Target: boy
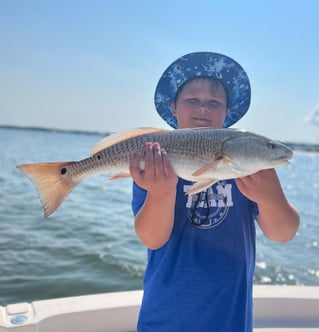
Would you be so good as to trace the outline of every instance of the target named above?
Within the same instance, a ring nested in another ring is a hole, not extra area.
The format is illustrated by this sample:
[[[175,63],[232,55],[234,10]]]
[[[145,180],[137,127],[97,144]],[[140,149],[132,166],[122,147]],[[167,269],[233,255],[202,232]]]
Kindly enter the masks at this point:
[[[157,142],[148,142],[146,146],[144,172],[138,168],[141,156],[134,157],[129,166],[134,181],[132,206],[136,216],[135,227],[137,235],[148,249],[148,263],[144,279],[144,294],[138,324],[138,332],[155,331],[183,331],[251,332],[253,328],[252,309],[252,290],[255,259],[255,219],[268,239],[282,242],[290,240],[296,234],[299,224],[299,215],[295,209],[287,200],[283,192],[275,170],[265,170],[249,176],[234,180],[220,181],[207,190],[191,197],[191,202],[185,194],[191,183],[177,177],[166,153]],[[168,124],[175,128],[210,127],[214,128],[227,127],[235,123],[247,112],[250,102],[250,86],[248,78],[241,66],[232,59],[223,55],[209,52],[199,52],[186,55],[178,59],[168,67],[160,79],[155,94],[155,104],[158,112]]]

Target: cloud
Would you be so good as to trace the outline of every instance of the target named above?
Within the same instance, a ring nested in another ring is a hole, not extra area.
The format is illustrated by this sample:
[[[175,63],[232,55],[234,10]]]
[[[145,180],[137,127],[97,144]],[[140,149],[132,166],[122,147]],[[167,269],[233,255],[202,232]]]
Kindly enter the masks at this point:
[[[308,116],[307,119],[307,123],[308,123],[314,126],[319,126],[319,106],[318,104]]]

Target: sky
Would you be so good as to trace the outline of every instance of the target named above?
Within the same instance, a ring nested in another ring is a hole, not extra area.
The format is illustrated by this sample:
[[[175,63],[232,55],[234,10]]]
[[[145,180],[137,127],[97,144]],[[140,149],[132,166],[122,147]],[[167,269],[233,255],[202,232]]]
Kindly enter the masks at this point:
[[[164,70],[179,57],[190,52],[207,51],[225,54],[240,63],[249,76],[252,88],[252,99],[250,109],[243,119],[233,126],[283,141],[319,143],[319,1],[315,0],[230,0],[226,1],[204,0],[191,1],[187,0],[86,0],[0,0],[0,125],[10,125],[107,132],[112,132],[135,127],[148,127],[169,128],[156,112],[153,101],[156,84]]]

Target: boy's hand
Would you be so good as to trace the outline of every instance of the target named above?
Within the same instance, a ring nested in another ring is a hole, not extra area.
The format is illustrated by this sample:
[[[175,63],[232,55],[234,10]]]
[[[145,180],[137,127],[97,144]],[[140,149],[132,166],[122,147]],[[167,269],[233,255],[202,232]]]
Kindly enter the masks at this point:
[[[159,143],[148,142],[146,145],[146,149],[144,157],[145,167],[142,171],[139,166],[142,159],[143,159],[143,155],[136,155],[131,161],[129,166],[131,175],[136,184],[153,195],[164,195],[172,191],[175,191],[178,178],[171,164],[168,156],[165,150],[160,147]]]

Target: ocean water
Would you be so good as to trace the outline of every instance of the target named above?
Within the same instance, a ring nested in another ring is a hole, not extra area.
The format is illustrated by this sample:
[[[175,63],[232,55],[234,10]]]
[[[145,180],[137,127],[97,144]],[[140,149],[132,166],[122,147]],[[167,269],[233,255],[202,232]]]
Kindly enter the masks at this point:
[[[140,243],[134,231],[131,207],[131,179],[108,181],[105,174],[85,180],[75,189],[59,209],[50,218],[44,219],[39,199],[30,181],[15,168],[17,164],[33,162],[78,160],[88,156],[92,147],[103,136],[96,134],[48,131],[26,129],[0,128],[0,291],[0,305],[51,298],[117,291],[141,289],[146,260],[146,250]],[[254,280],[255,284],[319,285],[319,154],[314,153],[296,152],[291,164],[277,170],[288,199],[297,207],[301,215],[301,225],[297,235],[290,243],[278,244],[266,239],[257,226],[257,260]]]

